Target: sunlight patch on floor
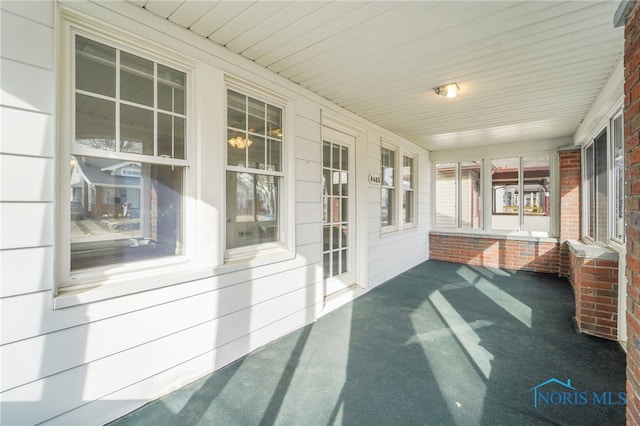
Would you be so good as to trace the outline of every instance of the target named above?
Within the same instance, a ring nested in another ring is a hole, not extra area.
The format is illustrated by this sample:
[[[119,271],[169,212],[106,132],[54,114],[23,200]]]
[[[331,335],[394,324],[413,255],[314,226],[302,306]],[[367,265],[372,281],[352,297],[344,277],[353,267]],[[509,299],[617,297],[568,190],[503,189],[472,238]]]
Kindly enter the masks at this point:
[[[529,328],[532,328],[532,309],[528,306],[499,288],[485,279],[481,277],[475,285],[476,288],[485,295],[523,324]]]

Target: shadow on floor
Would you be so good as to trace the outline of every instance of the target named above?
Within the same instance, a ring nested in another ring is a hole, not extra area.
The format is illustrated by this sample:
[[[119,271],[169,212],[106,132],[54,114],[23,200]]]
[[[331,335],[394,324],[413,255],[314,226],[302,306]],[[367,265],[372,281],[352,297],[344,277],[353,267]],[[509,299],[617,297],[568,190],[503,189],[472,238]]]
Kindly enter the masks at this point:
[[[616,343],[576,333],[571,322],[574,312],[572,292],[567,280],[548,275],[477,267],[428,260],[303,329],[296,331],[256,351],[209,376],[151,403],[110,424],[115,426],[132,425],[264,425],[279,424],[312,425],[390,425],[395,424],[426,425],[499,425],[540,424],[621,425],[625,423],[624,391],[625,387],[625,355]],[[532,389],[553,378],[550,384]]]

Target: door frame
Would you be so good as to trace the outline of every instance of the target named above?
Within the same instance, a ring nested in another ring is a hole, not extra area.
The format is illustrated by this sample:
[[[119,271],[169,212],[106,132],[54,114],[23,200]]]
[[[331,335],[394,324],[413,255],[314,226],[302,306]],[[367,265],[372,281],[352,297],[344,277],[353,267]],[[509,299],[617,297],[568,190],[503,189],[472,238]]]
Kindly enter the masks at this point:
[[[368,196],[368,187],[366,175],[367,165],[367,133],[365,128],[342,116],[325,110],[321,111],[320,141],[321,145],[324,140],[324,127],[329,128],[346,134],[354,138],[354,162],[353,179],[355,183],[355,198],[353,202],[355,210],[355,252],[354,285],[362,289],[367,288],[368,274],[367,254],[368,250],[367,238],[368,220],[367,212]],[[322,164],[320,170],[320,183],[322,178]],[[322,296],[327,297],[326,293]],[[319,226],[323,227],[321,222]]]

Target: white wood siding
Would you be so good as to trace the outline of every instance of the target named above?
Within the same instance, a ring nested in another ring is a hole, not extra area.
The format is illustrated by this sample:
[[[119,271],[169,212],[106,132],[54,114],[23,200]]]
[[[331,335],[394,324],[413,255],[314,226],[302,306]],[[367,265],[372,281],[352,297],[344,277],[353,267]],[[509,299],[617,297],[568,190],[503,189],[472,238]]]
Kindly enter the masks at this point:
[[[211,78],[218,78],[227,72],[293,100],[293,169],[291,173],[294,205],[284,206],[295,214],[295,258],[288,260],[223,274],[188,279],[176,285],[54,309],[55,271],[54,240],[56,236],[55,204],[68,202],[68,195],[54,193],[56,150],[55,123],[64,117],[55,117],[56,93],[54,42],[61,29],[55,28],[55,2],[2,2],[2,133],[0,159],[2,174],[0,260],[2,283],[0,295],[1,329],[0,337],[2,424],[102,424],[215,370],[278,337],[317,319],[323,307],[321,211],[321,111],[328,110],[358,124],[367,133],[367,172],[379,173],[379,146],[373,142],[383,136],[417,153],[418,181],[418,227],[381,237],[379,223],[380,188],[371,187],[360,196],[359,207],[367,210],[366,239],[360,243],[368,255],[368,289],[428,258],[430,164],[427,152],[248,61],[127,3],[71,4],[99,20],[134,31],[136,35],[193,57],[195,61],[219,71]],[[196,111],[200,128],[196,133],[216,131],[205,111]],[[204,145],[203,152],[222,166],[218,150]],[[201,102],[215,113],[224,112],[224,105],[213,105],[211,99]],[[205,232],[218,233],[218,225],[198,224]],[[224,144],[223,133],[212,143]],[[214,191],[204,186],[200,193]],[[211,87],[223,87],[222,80]]]

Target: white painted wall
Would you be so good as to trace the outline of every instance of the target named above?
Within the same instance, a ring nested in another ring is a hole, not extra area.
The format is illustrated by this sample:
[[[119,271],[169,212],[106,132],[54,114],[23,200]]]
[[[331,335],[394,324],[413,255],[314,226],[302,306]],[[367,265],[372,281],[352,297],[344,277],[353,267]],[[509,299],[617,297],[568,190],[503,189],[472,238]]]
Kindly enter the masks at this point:
[[[59,227],[55,217],[57,202],[68,202],[68,193],[57,195],[54,188],[57,150],[56,128],[64,117],[56,116],[56,74],[61,67],[56,38],[59,34],[56,5],[53,0],[36,2],[0,1],[2,36],[2,76],[0,168],[1,172],[0,301],[1,324],[0,369],[1,424],[100,424],[116,418],[169,391],[190,382],[295,329],[315,320],[323,308],[320,179],[321,140],[320,135],[322,110],[364,129],[366,149],[358,160],[358,179],[366,179],[366,173],[380,173],[379,139],[383,138],[417,154],[418,227],[383,235],[380,230],[380,188],[369,186],[362,192],[358,207],[362,219],[360,245],[365,262],[360,279],[367,290],[427,259],[430,222],[430,160],[427,152],[400,138],[199,37],[124,2],[71,3],[69,7],[195,60],[201,69],[211,68],[213,80],[231,74],[293,100],[293,157],[291,209],[295,233],[295,258],[239,270],[202,269],[185,275],[183,281],[169,286],[161,280],[139,279],[137,292],[125,290],[118,296],[102,290],[78,292],[74,302],[56,303],[56,256],[54,244]],[[210,99],[202,101],[208,111],[198,111],[199,134],[215,131],[204,113],[221,114],[225,107]],[[222,225],[198,217],[198,231],[219,235]],[[215,147],[225,143],[222,131],[218,139],[202,144],[204,154],[221,159]],[[197,194],[215,198],[216,189],[200,183]],[[203,216],[216,218],[210,206],[200,206]],[[205,250],[217,257],[221,250],[209,241],[214,247]],[[224,86],[217,79],[212,85]]]

